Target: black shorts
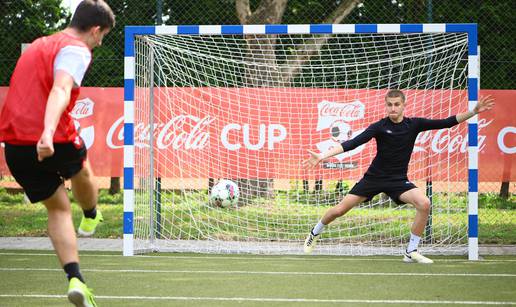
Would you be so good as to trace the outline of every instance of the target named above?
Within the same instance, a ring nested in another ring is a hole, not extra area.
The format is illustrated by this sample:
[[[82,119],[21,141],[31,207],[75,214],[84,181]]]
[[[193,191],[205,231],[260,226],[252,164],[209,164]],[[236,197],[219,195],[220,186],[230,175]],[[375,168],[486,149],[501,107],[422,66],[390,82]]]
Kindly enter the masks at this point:
[[[87,151],[83,141],[78,147],[75,143],[54,144],[54,155],[39,162],[37,156],[36,145],[19,145],[5,144],[5,159],[11,173],[20,186],[23,188],[30,201],[34,203],[44,200],[52,196],[60,185],[67,179],[71,178],[83,168],[83,164],[86,159]]]
[[[353,187],[349,192],[349,194],[366,197],[367,199],[364,201],[369,201],[376,195],[382,192],[386,194],[397,204],[404,204],[404,202],[399,199],[400,195],[405,192],[418,187],[408,180],[373,180],[364,177],[358,182]]]

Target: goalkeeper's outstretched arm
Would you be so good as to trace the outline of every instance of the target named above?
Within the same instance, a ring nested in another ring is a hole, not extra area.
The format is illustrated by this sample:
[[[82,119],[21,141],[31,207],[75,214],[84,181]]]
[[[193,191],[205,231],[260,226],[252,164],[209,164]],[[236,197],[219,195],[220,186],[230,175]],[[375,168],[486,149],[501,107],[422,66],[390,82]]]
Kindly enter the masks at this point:
[[[475,115],[479,113],[491,109],[495,103],[491,97],[487,96],[488,97],[481,97],[478,103],[473,110],[457,114],[444,119],[438,119],[416,118],[418,122],[418,131],[435,130],[437,129],[450,128],[467,120]]]
[[[483,96],[485,97],[481,97],[477,104],[473,110],[474,111],[469,111],[462,113],[456,115],[457,122],[460,123],[465,121],[477,114],[491,109],[494,105],[494,99],[489,96]]]
[[[309,169],[313,168],[317,165],[322,161],[328,158],[339,154],[345,151],[344,150],[341,146],[335,146],[328,151],[320,154],[310,150],[308,150],[309,154],[310,154],[310,158],[303,161],[302,160],[302,165],[305,169]]]

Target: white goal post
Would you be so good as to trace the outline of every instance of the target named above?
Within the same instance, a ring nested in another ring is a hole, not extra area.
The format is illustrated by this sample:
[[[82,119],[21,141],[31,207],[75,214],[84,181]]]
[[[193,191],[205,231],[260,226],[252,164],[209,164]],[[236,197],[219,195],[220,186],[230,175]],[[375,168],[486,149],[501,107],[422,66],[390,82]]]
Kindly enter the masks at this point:
[[[390,89],[401,89],[407,96],[406,116],[412,117],[444,118],[474,107],[478,101],[479,81],[479,60],[476,24],[332,24],[276,25],[233,25],[125,26],[124,94],[124,255],[154,251],[234,253],[302,254],[304,237],[328,208],[339,202],[353,184],[361,178],[376,152],[374,141],[332,158],[313,171],[302,170],[300,162],[308,157],[307,149],[323,152],[358,134],[370,124],[385,117],[384,95]],[[467,254],[470,260],[478,260],[478,119],[475,115],[468,122],[449,129],[419,133],[409,167],[409,179],[425,190],[432,201],[432,213],[423,239],[422,250],[428,254]],[[328,226],[322,235],[314,253],[344,255],[401,254],[407,242],[415,211],[410,205],[397,205],[380,194],[371,201],[360,205]],[[208,190],[219,178],[237,181],[242,194],[236,207],[221,208],[208,203]]]

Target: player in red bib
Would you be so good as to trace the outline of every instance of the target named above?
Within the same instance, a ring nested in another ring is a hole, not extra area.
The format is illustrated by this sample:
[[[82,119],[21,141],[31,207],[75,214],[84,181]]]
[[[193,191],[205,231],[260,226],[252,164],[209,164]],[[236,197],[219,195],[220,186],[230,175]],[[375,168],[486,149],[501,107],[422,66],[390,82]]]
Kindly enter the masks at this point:
[[[96,227],[102,220],[102,214],[96,209],[97,201],[97,189],[92,179],[92,171],[86,159],[86,148],[76,129],[69,113],[74,108],[83,78],[90,64],[92,56],[91,49],[101,45],[103,37],[114,27],[114,15],[110,7],[102,0],[84,0],[78,6],[69,26],[64,30],[52,35],[36,39],[22,55],[18,61],[12,76],[7,96],[0,114],[0,142],[5,142],[5,159],[12,175],[22,187],[32,203],[41,201],[48,210],[48,232],[57,255],[69,280],[68,299],[77,306],[96,306],[91,291],[86,286],[80,272],[76,236],[71,215],[71,206],[63,182],[67,179],[71,179],[73,195],[85,213],[78,230],[79,234],[90,237],[95,231]]]

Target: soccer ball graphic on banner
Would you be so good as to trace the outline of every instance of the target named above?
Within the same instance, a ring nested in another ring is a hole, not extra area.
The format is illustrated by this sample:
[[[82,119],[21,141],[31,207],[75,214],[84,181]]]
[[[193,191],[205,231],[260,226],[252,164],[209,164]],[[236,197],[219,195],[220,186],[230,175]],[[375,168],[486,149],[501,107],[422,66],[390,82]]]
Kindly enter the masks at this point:
[[[230,180],[220,180],[217,184],[213,186],[210,195],[210,201],[216,205],[222,207],[227,207],[236,205],[239,195],[239,191],[238,187],[236,183]]]

